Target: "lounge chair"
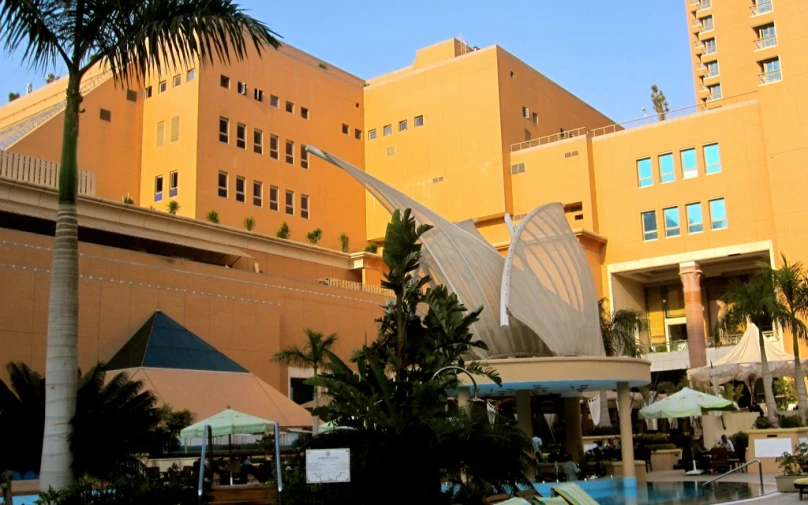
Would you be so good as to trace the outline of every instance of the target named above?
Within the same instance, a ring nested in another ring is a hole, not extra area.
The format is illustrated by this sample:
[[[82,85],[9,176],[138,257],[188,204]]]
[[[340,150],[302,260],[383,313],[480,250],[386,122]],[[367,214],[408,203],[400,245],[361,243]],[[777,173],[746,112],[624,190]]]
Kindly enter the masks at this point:
[[[794,486],[799,492],[799,500],[802,500],[803,495],[808,488],[808,478],[802,478],[794,480]]]
[[[570,505],[598,505],[598,503],[579,486],[574,483],[562,483],[552,488],[553,494],[562,498]]]
[[[512,497],[506,494],[501,494],[488,497],[483,500],[486,505],[496,504],[497,505],[532,505],[529,501],[523,498],[517,497]]]

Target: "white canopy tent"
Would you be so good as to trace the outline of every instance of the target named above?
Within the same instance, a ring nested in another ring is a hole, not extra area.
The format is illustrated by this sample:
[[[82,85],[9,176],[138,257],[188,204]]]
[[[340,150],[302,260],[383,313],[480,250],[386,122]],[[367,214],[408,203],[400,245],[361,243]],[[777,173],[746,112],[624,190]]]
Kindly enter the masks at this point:
[[[763,371],[759,338],[760,334],[759,329],[754,323],[750,323],[742,338],[729,354],[715,361],[711,365],[688,370],[687,375],[689,380],[717,382],[721,384],[735,380],[746,381],[751,377],[760,377]],[[794,374],[794,356],[782,350],[767,338],[764,338],[764,345],[769,369],[773,376],[789,376]]]

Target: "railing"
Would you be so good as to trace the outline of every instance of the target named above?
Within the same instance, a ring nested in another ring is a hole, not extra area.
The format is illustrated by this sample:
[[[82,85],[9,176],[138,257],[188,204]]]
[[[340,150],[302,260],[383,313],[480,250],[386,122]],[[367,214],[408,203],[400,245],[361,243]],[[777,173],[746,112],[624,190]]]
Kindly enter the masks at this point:
[[[711,23],[703,23],[699,34],[707,32],[714,30],[714,23],[710,22]]]
[[[759,79],[760,77],[760,84],[765,84],[782,81],[781,70],[776,70],[774,71],[768,72],[760,74]]]
[[[767,48],[777,46],[777,39],[776,35],[770,35],[766,36],[760,38],[755,41],[755,50],[759,50]]]
[[[692,6],[700,5],[701,4],[701,0],[691,0],[690,3],[691,7]]]
[[[707,9],[711,7],[711,0],[701,0],[698,9],[699,10]]]
[[[561,132],[517,143],[510,146],[510,151],[513,152],[555,142],[561,140],[586,135],[588,130],[584,127],[580,127],[578,128]]]
[[[753,464],[757,463],[759,467],[759,479],[760,485],[761,495],[765,494],[763,475],[762,468],[762,464],[759,459],[755,459],[748,462],[705,482],[705,483],[701,485],[702,489],[711,484],[729,475],[737,472]],[[698,482],[696,485],[698,486]]]
[[[9,179],[58,190],[58,180],[60,164],[16,153],[0,150],[0,179]],[[79,169],[79,186],[78,191],[80,195],[94,196],[96,192],[96,176],[94,172]]]
[[[698,51],[703,51],[705,50],[705,46],[703,42],[699,41],[696,41],[694,44],[694,49]]]
[[[364,292],[383,296],[391,298],[395,296],[394,291],[378,286],[357,282],[331,278],[323,278],[316,281],[320,284],[338,288]]]
[[[713,44],[705,44],[704,47],[704,55],[711,55],[716,53],[717,51],[717,45]]]
[[[770,1],[766,1],[764,2],[759,2],[754,5],[750,7],[751,16],[754,16],[773,11],[772,2]]]

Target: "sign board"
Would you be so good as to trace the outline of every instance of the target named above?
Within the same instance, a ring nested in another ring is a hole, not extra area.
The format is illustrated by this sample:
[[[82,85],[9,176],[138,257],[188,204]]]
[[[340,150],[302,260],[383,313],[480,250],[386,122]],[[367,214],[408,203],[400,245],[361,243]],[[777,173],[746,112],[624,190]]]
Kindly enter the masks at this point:
[[[306,484],[350,482],[350,449],[326,449],[322,450],[306,450]]]
[[[764,439],[759,439],[755,440],[755,458],[770,457],[774,458],[782,456],[785,452],[790,453],[793,451],[791,438],[768,438]]]

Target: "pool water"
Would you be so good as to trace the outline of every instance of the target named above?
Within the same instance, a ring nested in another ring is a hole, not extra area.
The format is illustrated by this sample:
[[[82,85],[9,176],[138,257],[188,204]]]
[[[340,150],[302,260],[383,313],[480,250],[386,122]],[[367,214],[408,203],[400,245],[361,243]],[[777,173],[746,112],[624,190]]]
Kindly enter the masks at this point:
[[[761,496],[760,486],[746,483],[718,482],[711,484],[705,488],[697,487],[695,482],[666,482],[658,483],[637,484],[636,497],[632,489],[593,489],[588,493],[601,505],[666,505],[670,504],[685,505],[706,505],[746,499]]]

